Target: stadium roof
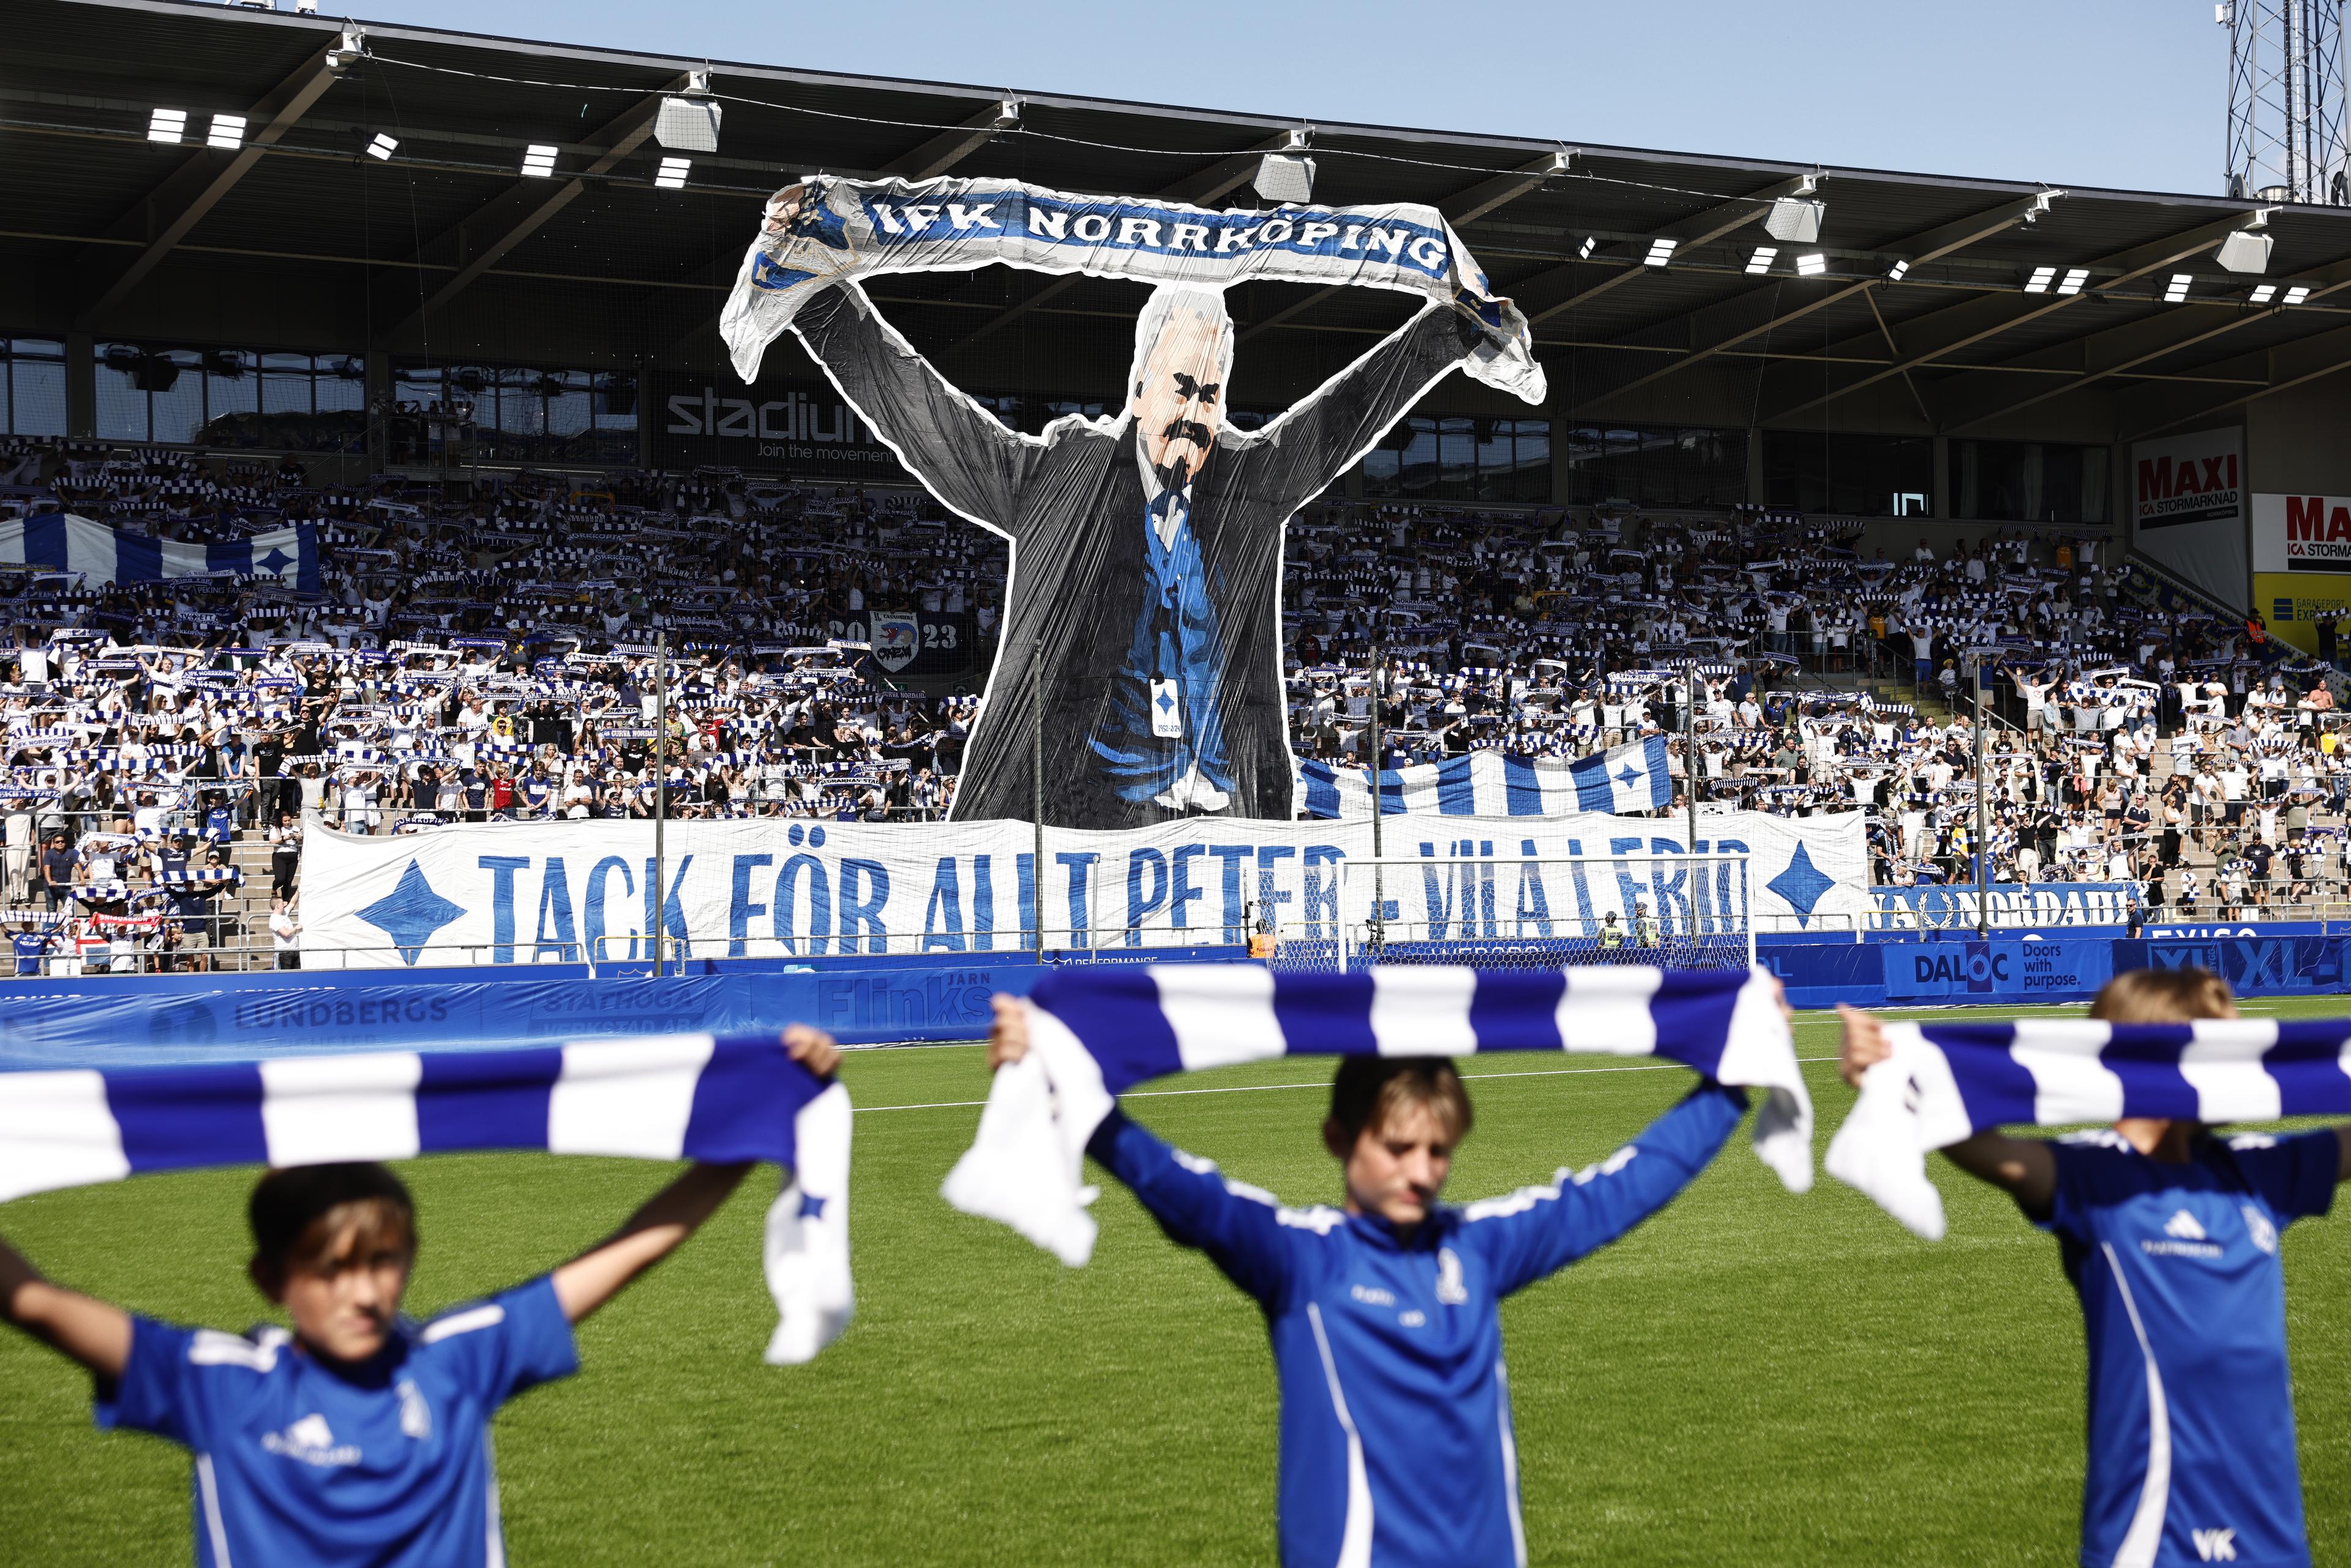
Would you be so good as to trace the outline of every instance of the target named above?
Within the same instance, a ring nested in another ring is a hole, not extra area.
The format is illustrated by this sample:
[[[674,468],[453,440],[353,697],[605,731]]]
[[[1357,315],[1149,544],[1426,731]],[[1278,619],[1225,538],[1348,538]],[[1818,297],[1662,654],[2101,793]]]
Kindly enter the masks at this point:
[[[176,338],[257,318],[305,323],[267,346],[494,353],[521,307],[556,314],[605,362],[715,361],[715,316],[765,194],[798,172],[999,175],[1061,188],[1246,204],[1258,155],[1304,131],[1318,165],[1318,202],[1424,201],[1441,208],[1535,324],[1558,417],[1687,419],[1708,407],[1737,408],[1741,423],[2005,434],[2056,427],[2118,438],[2208,417],[2351,366],[2351,210],[1959,178],[1265,116],[680,58],[362,22],[364,56],[343,62],[341,22],[181,0],[18,0],[0,64],[0,329]],[[1098,335],[1134,308],[1131,287],[991,270],[893,280],[892,314],[925,351],[975,363],[1010,353],[1023,321],[1092,316]],[[1405,308],[1394,296],[1265,283],[1232,296],[1244,340],[1270,337],[1304,362],[1348,358]],[[719,152],[694,154],[686,190],[657,189],[653,109],[705,68],[725,110]],[[1818,244],[1773,240],[1761,225],[1774,198],[1810,194],[1827,204]],[[2274,242],[2262,276],[2223,270],[2214,248],[2240,230]],[[184,144],[148,139],[157,107],[187,110]],[[206,147],[214,114],[246,117],[240,145]],[[550,178],[520,175],[528,144],[558,149]],[[388,161],[362,152],[379,133],[398,141]]]

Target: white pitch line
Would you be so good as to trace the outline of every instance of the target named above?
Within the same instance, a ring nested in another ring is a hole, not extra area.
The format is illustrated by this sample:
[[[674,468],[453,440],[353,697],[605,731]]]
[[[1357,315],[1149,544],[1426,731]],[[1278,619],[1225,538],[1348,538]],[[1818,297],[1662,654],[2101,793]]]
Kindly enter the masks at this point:
[[[1660,1071],[1683,1067],[1682,1063],[1670,1061],[1634,1066],[1459,1074],[1464,1081],[1597,1073]],[[1178,1091],[1129,1092],[1117,1098],[1170,1097],[1329,1087],[1326,1081],[1318,1080],[1282,1084],[1219,1087]],[[857,1113],[921,1109],[983,1107],[986,1100],[852,1107]],[[1801,1064],[1836,1061],[1836,1057],[1796,1058]]]

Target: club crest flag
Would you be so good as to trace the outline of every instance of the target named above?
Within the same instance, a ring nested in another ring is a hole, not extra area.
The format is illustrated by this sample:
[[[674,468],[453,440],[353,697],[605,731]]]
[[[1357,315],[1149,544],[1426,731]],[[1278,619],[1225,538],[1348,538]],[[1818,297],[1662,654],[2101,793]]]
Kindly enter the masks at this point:
[[[1066,193],[1011,181],[942,177],[926,181],[810,179],[789,220],[770,203],[770,224],[747,250],[721,319],[721,331],[741,378],[755,381],[765,349],[789,326],[803,303],[831,282],[895,273],[970,270],[998,263],[1029,270],[1223,287],[1255,279],[1384,288],[1458,303],[1483,320],[1493,335],[1463,367],[1472,377],[1539,406],[1545,395],[1544,373],[1532,356],[1531,329],[1517,308],[1491,292],[1485,274],[1436,208],[1416,204],[1347,206],[1285,204],[1265,211],[1208,209],[1165,201]]]

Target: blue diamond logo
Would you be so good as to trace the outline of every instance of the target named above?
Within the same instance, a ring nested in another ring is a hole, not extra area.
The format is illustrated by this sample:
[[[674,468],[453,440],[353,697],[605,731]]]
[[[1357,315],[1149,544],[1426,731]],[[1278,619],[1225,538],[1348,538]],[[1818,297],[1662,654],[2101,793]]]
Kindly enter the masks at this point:
[[[803,1192],[799,1207],[799,1218],[805,1219],[822,1219],[828,1199]]]
[[[1156,705],[1163,713],[1172,712],[1176,705],[1175,700],[1171,693],[1163,691],[1160,695]]]
[[[1801,927],[1808,926],[1809,917],[1823,896],[1835,886],[1834,880],[1821,872],[1810,859],[1806,846],[1800,841],[1787,867],[1765,886],[1779,894],[1796,911]]]
[[[392,893],[357,912],[359,917],[384,931],[400,950],[405,966],[414,967],[423,947],[437,931],[462,916],[466,911],[436,894],[429,885],[416,860],[412,858]]]
[[[296,558],[285,554],[280,548],[273,546],[269,553],[255,561],[256,566],[273,574],[279,573],[287,566],[293,563]]]
[[[1618,782],[1628,788],[1639,783],[1645,776],[1641,770],[1628,764],[1615,777]]]

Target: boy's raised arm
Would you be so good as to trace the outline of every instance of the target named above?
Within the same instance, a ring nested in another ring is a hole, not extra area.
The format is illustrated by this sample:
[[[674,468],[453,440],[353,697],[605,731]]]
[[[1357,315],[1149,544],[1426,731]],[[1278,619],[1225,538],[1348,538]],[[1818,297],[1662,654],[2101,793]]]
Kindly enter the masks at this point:
[[[1968,1173],[2010,1192],[2029,1218],[2046,1218],[2054,1200],[2057,1175],[2055,1157],[2043,1140],[2017,1138],[1989,1129],[1945,1147],[1942,1154]],[[1881,1021],[1874,1015],[1841,1003],[1837,1009],[1844,1028],[1839,1068],[1845,1082],[1857,1089],[1867,1069],[1892,1054]],[[2346,1162],[2351,1162],[2351,1145],[2346,1145]]]
[[[612,1236],[554,1270],[551,1279],[559,1304],[569,1322],[578,1323],[684,1242],[733,1192],[751,1167],[748,1163],[695,1164],[648,1200]],[[829,1077],[838,1067],[841,1052],[830,1035],[809,1026],[795,1023],[784,1031],[783,1045],[789,1055],[820,1077]]]
[[[0,1240],[0,1317],[85,1366],[95,1375],[110,1382],[120,1377],[128,1364],[131,1346],[131,1315],[108,1302],[49,1283],[32,1264],[5,1240]]]

